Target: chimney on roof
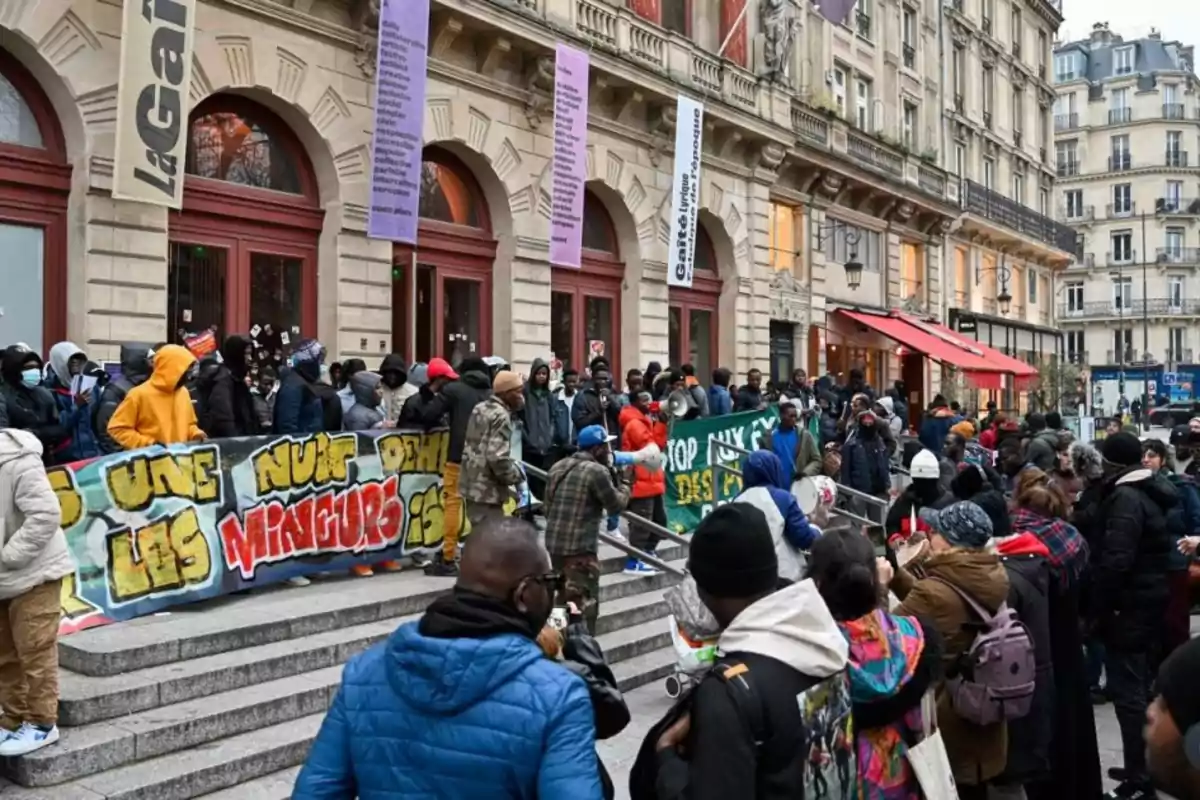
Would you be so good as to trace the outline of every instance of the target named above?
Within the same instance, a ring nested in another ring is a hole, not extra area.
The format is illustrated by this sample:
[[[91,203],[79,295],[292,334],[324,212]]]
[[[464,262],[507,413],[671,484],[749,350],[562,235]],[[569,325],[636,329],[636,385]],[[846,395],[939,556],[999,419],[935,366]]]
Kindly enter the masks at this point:
[[[1091,43],[1095,45],[1105,45],[1111,42],[1112,36],[1108,22],[1098,22],[1093,25],[1092,33],[1090,39]]]
[[[1161,32],[1156,28],[1151,27],[1148,37],[1150,40],[1161,41],[1162,37]]]

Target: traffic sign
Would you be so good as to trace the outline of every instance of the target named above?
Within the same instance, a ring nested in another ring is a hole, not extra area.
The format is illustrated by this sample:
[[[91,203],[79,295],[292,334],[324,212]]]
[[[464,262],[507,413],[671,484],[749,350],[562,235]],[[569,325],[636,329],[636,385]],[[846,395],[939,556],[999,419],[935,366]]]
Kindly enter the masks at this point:
[[[1177,374],[1173,372],[1164,372],[1162,375],[1162,383],[1166,386],[1174,386],[1177,382]]]

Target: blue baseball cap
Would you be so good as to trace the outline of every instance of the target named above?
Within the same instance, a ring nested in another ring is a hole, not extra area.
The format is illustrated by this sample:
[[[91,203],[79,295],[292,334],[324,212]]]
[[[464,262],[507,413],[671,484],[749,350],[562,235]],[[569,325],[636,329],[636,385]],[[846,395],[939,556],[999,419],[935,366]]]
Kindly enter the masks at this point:
[[[609,435],[605,428],[600,425],[590,425],[581,430],[578,437],[578,447],[582,449],[589,449],[600,445],[604,443],[614,441],[617,437]]]

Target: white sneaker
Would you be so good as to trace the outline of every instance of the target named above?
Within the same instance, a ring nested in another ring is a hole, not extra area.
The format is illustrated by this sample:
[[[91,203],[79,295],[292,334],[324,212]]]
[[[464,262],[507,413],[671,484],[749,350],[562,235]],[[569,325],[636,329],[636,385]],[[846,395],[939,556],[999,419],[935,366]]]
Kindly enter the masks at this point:
[[[48,730],[25,722],[16,733],[10,733],[4,741],[0,743],[0,757],[14,757],[21,756],[34,752],[59,740],[59,731],[56,725]]]
[[[624,534],[618,529],[615,529],[611,531],[605,531],[607,535],[616,540],[623,543],[628,543],[628,540]]]
[[[285,580],[286,584],[293,587],[301,587],[308,586],[312,583],[309,578],[302,576],[297,576]]]

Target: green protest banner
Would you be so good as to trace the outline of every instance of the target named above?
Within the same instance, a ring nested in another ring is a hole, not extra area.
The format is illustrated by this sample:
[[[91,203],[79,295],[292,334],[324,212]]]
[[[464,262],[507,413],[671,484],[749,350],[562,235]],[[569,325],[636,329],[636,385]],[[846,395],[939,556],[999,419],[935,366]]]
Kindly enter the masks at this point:
[[[715,487],[711,466],[710,441],[716,440],[748,450],[757,449],[759,436],[776,426],[779,417],[778,406],[771,406],[768,410],[704,418],[674,423],[669,434],[665,456],[666,490],[665,503],[669,528],[679,533],[694,530],[702,517],[711,511],[715,503],[729,501],[741,491],[741,479],[737,476],[723,471]],[[742,456],[736,452],[716,447],[711,454],[720,463],[736,467]]]

